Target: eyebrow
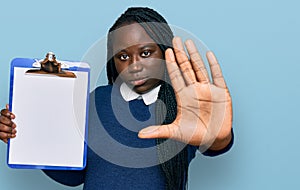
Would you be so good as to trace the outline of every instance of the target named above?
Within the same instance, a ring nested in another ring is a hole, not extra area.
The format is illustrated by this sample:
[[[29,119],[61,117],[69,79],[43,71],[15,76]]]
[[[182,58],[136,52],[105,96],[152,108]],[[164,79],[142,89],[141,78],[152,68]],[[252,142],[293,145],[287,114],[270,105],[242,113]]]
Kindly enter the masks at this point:
[[[155,48],[156,45],[158,45],[154,42],[153,43],[141,44],[140,43],[141,47],[137,47],[140,49],[153,48]],[[115,51],[113,51],[114,56],[115,55],[119,53],[120,52],[126,52],[126,48],[121,48],[123,49],[118,49]],[[137,45],[139,45],[138,43]],[[131,47],[130,45],[129,47]]]

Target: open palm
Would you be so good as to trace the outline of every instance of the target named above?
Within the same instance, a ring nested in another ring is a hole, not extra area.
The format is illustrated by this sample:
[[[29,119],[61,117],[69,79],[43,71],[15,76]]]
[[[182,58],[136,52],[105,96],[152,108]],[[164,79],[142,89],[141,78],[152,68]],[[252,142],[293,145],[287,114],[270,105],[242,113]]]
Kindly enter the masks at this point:
[[[230,95],[217,60],[212,52],[207,52],[207,58],[210,66],[212,82],[210,79],[202,59],[193,42],[189,40],[185,43],[190,59],[186,54],[182,43],[180,37],[175,37],[173,40],[174,53],[172,49],[166,50],[166,59],[168,72],[175,92],[177,104],[177,116],[173,123],[165,125],[151,126],[144,129],[139,132],[139,138],[172,138],[190,144],[207,148],[216,149],[220,149],[226,146],[231,141],[232,113],[232,104]]]

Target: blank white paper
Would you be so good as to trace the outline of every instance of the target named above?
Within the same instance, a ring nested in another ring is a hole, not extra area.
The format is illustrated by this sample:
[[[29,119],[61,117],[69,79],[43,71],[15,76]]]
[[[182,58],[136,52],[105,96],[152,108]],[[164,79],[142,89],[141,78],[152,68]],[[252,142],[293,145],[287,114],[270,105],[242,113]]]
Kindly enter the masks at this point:
[[[86,119],[87,107],[88,85],[88,72],[72,71],[76,74],[77,78],[70,78],[47,75],[25,74],[28,68],[21,68],[15,67],[14,74],[12,101],[12,111],[16,116],[15,122],[17,126],[17,137],[10,140],[8,164],[44,166],[79,167],[83,166]]]

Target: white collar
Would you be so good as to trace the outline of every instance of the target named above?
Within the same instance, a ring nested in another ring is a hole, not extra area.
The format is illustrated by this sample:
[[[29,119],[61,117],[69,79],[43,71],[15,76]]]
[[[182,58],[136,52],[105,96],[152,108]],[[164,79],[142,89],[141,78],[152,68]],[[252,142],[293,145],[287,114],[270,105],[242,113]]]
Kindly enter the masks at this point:
[[[157,100],[159,91],[161,85],[160,85],[148,92],[144,94],[139,94],[132,90],[126,83],[122,83],[122,85],[120,87],[120,91],[122,96],[124,100],[128,102],[135,99],[143,99],[144,103],[147,105],[149,105],[153,103]]]

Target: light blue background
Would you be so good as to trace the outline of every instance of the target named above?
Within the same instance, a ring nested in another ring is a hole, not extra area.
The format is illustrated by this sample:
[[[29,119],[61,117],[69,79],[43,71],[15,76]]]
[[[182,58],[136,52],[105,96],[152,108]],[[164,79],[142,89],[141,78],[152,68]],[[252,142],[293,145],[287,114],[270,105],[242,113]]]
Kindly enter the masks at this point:
[[[253,0],[249,1],[233,0],[180,1],[168,0],[114,0],[102,2],[98,0],[78,1],[62,1],[54,0],[50,1],[30,0],[23,1],[10,0],[1,3],[0,8],[0,106],[4,107],[8,101],[9,77],[9,62],[16,57],[43,57],[46,51],[52,50],[62,59],[80,60],[91,45],[106,34],[108,29],[114,21],[128,6],[135,5],[149,6],[157,10],[167,19],[169,23],[184,28],[193,33],[204,42],[215,52],[220,62],[233,99],[234,117],[235,143],[231,151],[224,155],[214,158],[209,158],[198,155],[191,165],[189,186],[191,190],[218,190],[289,189],[300,189],[299,173],[300,167],[299,135],[300,131],[299,113],[300,81],[298,77],[300,69],[299,45],[300,41],[300,3],[296,0]],[[6,164],[6,147],[5,143],[0,143],[0,188],[8,190],[46,190],[81,189],[81,187],[72,188],[60,185],[50,179],[41,172],[36,170],[17,170],[8,168]]]

